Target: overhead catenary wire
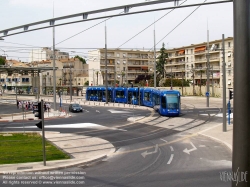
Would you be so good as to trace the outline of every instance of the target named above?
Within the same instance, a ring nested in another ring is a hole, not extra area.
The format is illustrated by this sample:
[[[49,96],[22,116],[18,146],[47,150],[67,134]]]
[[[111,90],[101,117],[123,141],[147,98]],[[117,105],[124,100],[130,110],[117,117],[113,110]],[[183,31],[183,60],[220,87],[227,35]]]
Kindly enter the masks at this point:
[[[156,23],[166,16],[170,13],[176,9],[177,8],[175,8],[171,10],[165,14],[163,16],[159,18],[155,21],[139,32],[129,39],[123,43],[119,46],[117,47],[119,48],[124,45],[130,41],[143,32]],[[179,5],[179,6],[185,3],[187,0],[186,0]]]
[[[99,25],[107,21],[112,18],[114,17],[110,17],[106,19],[88,28],[82,31],[67,38],[63,40],[62,41],[55,44],[56,45],[60,44],[78,35],[86,31]],[[118,14],[120,14],[124,13],[124,11],[123,11]]]
[[[187,16],[179,23],[169,32],[168,31],[167,35],[165,35],[162,39],[158,41],[155,45],[156,46],[170,34],[178,27],[188,18],[197,10],[203,5],[200,5],[197,7]],[[202,3],[204,3],[208,0],[206,0]],[[149,50],[151,50],[155,47],[153,47]]]

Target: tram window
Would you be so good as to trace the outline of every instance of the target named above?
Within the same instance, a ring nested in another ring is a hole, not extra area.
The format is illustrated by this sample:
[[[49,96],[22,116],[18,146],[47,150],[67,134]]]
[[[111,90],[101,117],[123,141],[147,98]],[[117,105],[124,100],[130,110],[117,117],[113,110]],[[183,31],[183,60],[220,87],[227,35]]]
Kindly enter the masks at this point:
[[[125,98],[125,95],[124,91],[116,91],[116,97],[119,98]]]
[[[91,94],[89,95],[93,96],[97,96],[97,91],[95,90],[91,90],[90,92]]]
[[[167,97],[167,105],[169,109],[177,109],[178,107],[178,102],[179,104],[178,100],[178,96],[175,94],[169,94],[165,97]]]
[[[145,92],[144,95],[144,100],[149,101],[150,100],[150,96],[149,92]]]
[[[166,109],[166,97],[165,96],[161,96],[161,105],[163,109]]]

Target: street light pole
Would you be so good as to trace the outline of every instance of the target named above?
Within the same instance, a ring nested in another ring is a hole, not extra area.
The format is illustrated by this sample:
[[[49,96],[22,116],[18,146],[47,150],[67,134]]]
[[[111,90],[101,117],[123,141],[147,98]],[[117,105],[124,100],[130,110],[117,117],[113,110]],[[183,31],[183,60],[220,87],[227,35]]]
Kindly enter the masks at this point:
[[[106,21],[105,24],[105,84],[106,90],[105,94],[106,98],[106,105],[108,102],[108,89],[107,74],[107,36]]]
[[[223,58],[223,63],[222,61],[223,65],[223,132],[226,132],[227,130],[226,112],[226,69],[225,65],[226,67],[225,60],[225,48],[224,37],[224,33],[222,36],[222,42]]]
[[[71,63],[69,64],[70,68],[70,102],[72,102],[72,74],[71,67]]]
[[[208,92],[207,99],[207,107],[209,107],[209,97],[210,97],[209,93],[210,89],[209,90],[210,84],[210,80],[209,82],[210,78],[209,73],[210,68],[209,70],[210,66],[209,57],[210,57],[209,50],[209,30],[207,30],[207,73],[206,71],[207,77],[207,94]]]
[[[156,88],[156,55],[155,42],[155,28],[154,30],[154,88]]]
[[[52,21],[53,23],[53,92],[54,106],[54,110],[55,112],[57,107],[56,106],[56,79],[55,64],[55,32],[54,21]]]
[[[171,67],[171,91],[173,86],[172,77],[172,65]]]

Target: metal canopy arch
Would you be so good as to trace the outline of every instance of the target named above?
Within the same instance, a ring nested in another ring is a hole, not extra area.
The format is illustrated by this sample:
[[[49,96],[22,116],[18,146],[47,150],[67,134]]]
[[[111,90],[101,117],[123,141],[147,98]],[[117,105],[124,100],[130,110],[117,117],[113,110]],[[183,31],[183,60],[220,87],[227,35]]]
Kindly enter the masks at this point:
[[[52,71],[53,69],[53,67],[24,67],[16,66],[12,66],[2,65],[4,66],[0,66],[0,74],[9,73],[9,72],[13,73],[17,73],[20,74],[25,72],[30,73],[39,73],[48,71]],[[57,66],[56,69],[58,69]]]
[[[149,1],[142,3],[132,4],[114,7],[110,8],[102,9],[91,11],[74,14],[60,17],[48,19],[41,21],[31,23],[19,26],[6,29],[0,31],[0,34],[4,34],[1,37],[3,38],[9,36],[33,31],[38,30],[55,27],[60,26],[88,21],[90,21],[107,18],[136,14],[149,12],[165,10],[170,9],[184,8],[196,6],[207,5],[225,3],[233,2],[233,0],[224,0],[213,2],[204,3],[192,4],[188,5],[176,6],[177,5],[176,0],[160,0],[156,1]],[[155,9],[154,9],[132,12],[128,13],[131,8],[152,5],[163,3],[168,3],[170,2],[175,2],[175,6]],[[91,18],[88,19],[88,16],[91,14],[103,13],[106,12],[114,11],[117,10],[123,10],[124,14],[116,14]],[[72,18],[76,18],[74,17],[81,17],[81,20],[76,21],[64,22],[66,23],[55,24],[56,21],[64,20]],[[45,24],[48,23],[48,26],[43,26],[28,30],[32,26]],[[9,32],[10,31],[15,31],[15,33],[8,34]],[[23,29],[23,31],[16,31],[20,29]]]

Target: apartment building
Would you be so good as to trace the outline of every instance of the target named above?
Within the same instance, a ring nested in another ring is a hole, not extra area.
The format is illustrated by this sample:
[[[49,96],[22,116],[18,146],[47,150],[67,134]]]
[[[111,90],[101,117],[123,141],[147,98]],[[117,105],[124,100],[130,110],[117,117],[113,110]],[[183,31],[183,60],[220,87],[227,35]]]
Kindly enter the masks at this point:
[[[107,79],[108,85],[115,85],[115,83],[121,85],[127,84],[134,83],[137,76],[143,74],[147,75],[149,74],[153,74],[153,68],[154,64],[153,51],[128,50],[112,49],[107,49]],[[98,85],[103,85],[105,82],[105,49],[97,49],[88,53],[89,58],[87,63],[89,64],[89,85],[97,86]]]
[[[21,88],[26,89],[31,87],[32,83],[32,77],[26,72],[22,72],[24,73],[8,73],[10,74],[4,73],[0,74],[0,81],[2,88],[2,89],[11,91],[15,92],[16,88]],[[16,60],[6,60],[6,65],[10,66],[11,67],[29,67],[27,64],[20,62]]]
[[[77,58],[70,58],[66,59],[55,60],[55,65],[58,69],[56,71],[56,86],[57,88],[62,90],[66,95],[69,91],[69,87],[72,85],[74,91],[78,92],[77,91],[81,90],[84,85],[88,80],[87,72],[88,66],[87,64],[82,64],[82,62]],[[47,72],[42,72],[40,76],[41,77],[40,82],[40,86],[42,87],[43,93],[50,94],[53,92],[53,71],[45,71]],[[53,61],[51,60],[45,60],[47,61],[42,61],[37,63],[38,68],[39,67],[53,67]]]
[[[174,78],[190,80],[196,85],[205,85],[207,80],[207,68],[209,68],[209,84],[215,86],[221,88],[223,84],[223,70],[222,72],[223,59],[222,40],[209,41],[209,48],[207,48],[207,42],[202,43],[198,44],[192,44],[188,46],[166,50],[168,54],[168,58],[166,62],[165,69],[167,76],[173,76]],[[226,74],[226,82],[228,88],[233,88],[233,65],[234,67],[233,58],[233,39],[234,38],[230,37],[225,39],[225,52]],[[207,67],[207,63],[208,59],[209,59],[209,67]],[[207,57],[209,53],[209,58]]]
[[[53,50],[49,47],[44,47],[40,49],[35,49],[31,50],[31,52],[29,54],[29,62],[39,62],[45,60],[43,61],[49,60],[53,60]],[[69,53],[65,52],[61,52],[61,51],[56,49],[55,52],[55,58],[56,60],[67,59],[69,58]]]

